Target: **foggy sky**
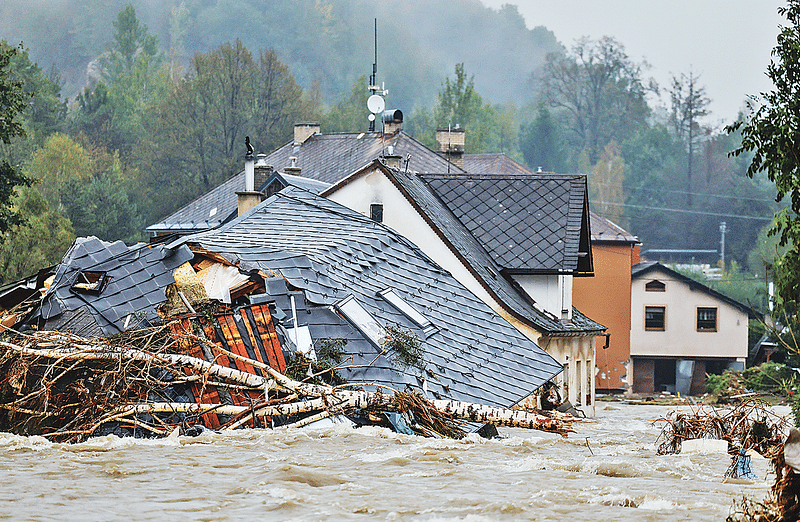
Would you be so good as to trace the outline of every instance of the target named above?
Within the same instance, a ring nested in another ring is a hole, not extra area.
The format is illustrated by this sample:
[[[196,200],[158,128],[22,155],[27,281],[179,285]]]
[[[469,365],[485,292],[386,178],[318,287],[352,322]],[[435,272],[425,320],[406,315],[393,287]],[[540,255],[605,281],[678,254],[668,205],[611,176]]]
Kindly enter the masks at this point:
[[[769,90],[773,87],[765,73],[780,25],[787,22],[777,14],[777,7],[786,3],[780,0],[502,0],[482,0],[488,7],[497,8],[504,4],[516,4],[529,29],[542,24],[553,32],[558,40],[568,48],[580,37],[612,36],[624,45],[626,53],[634,61],[646,60],[651,66],[647,76],[652,76],[662,88],[662,103],[666,104],[669,96],[663,90],[669,86],[670,76],[692,71],[700,76],[699,85],[705,86],[713,116],[707,123],[714,124],[732,121],[743,106],[746,95]]]

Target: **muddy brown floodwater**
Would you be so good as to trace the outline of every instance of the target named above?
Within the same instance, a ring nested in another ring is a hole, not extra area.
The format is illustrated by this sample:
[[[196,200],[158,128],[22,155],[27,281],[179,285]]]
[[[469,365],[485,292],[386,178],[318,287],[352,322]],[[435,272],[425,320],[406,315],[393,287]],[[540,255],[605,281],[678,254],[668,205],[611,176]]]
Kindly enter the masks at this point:
[[[151,441],[102,437],[77,445],[53,444],[41,438],[0,434],[0,446],[5,456],[0,462],[0,519],[19,520],[303,520],[474,521],[515,520],[596,521],[721,521],[729,514],[734,500],[746,495],[761,499],[766,494],[771,476],[765,481],[766,462],[753,463],[760,480],[723,483],[722,478],[730,460],[724,455],[655,455],[655,442],[660,429],[650,422],[668,413],[670,407],[598,403],[598,417],[576,424],[578,432],[565,439],[536,431],[500,429],[504,438],[487,441],[473,435],[462,441],[429,439],[395,434],[385,429],[338,427],[266,431],[253,430]]]

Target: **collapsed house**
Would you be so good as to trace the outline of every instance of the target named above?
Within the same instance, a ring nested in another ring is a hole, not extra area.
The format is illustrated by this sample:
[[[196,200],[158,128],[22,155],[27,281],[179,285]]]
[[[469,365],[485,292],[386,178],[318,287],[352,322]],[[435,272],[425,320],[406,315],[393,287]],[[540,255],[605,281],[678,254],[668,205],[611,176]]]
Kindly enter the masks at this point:
[[[561,365],[473,294],[407,239],[385,226],[333,202],[296,187],[288,187],[220,228],[178,239],[170,244],[128,245],[81,237],[35,293],[5,310],[2,323],[17,332],[2,343],[1,429],[29,433],[82,435],[140,429],[163,434],[171,426],[199,423],[210,429],[296,423],[302,407],[276,408],[275,390],[284,387],[296,402],[299,390],[316,398],[307,400],[331,415],[330,398],[355,393],[401,394],[451,406],[457,402],[505,409],[520,403],[561,371]],[[97,409],[80,430],[56,426],[60,414],[67,426],[75,423],[54,410],[59,400],[79,417]],[[347,403],[393,412],[399,407],[371,397],[368,401]],[[375,420],[374,414],[359,417],[358,408],[340,406],[335,409],[356,421]],[[76,373],[79,360],[103,365],[101,374]],[[471,430],[492,420],[470,406]],[[402,431],[412,422],[377,416]],[[57,360],[65,368],[55,372],[41,362]],[[42,380],[42,373],[62,377],[62,382]],[[112,390],[105,378],[113,372],[116,385]],[[13,359],[23,353],[34,359]]]

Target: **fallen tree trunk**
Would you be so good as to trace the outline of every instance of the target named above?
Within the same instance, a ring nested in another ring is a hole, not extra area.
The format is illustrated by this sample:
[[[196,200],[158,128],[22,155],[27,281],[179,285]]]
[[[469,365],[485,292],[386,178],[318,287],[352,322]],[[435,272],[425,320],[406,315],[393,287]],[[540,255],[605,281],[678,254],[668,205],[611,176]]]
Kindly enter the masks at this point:
[[[19,344],[0,340],[0,347],[22,356],[52,360],[50,369],[63,362],[71,371],[78,362],[105,364],[111,362],[118,373],[126,373],[131,364],[138,365],[138,372],[144,376],[153,368],[167,369],[176,376],[188,369],[198,374],[203,382],[211,376],[222,384],[234,384],[265,391],[264,399],[248,406],[218,403],[196,403],[143,401],[141,392],[137,398],[118,397],[116,406],[107,401],[104,411],[93,401],[94,416],[82,420],[84,429],[74,429],[71,422],[46,434],[53,436],[72,434],[91,434],[103,425],[112,422],[128,422],[140,426],[142,414],[190,414],[194,416],[213,414],[233,416],[231,426],[238,426],[252,418],[260,417],[312,415],[316,418],[355,412],[411,411],[427,425],[426,430],[451,434],[462,433],[456,420],[540,430],[558,433],[565,437],[572,430],[573,417],[551,412],[535,412],[483,405],[453,400],[428,400],[419,395],[396,392],[389,394],[378,391],[352,390],[326,385],[316,385],[296,381],[263,364],[240,356],[236,357],[259,368],[265,375],[261,376],[184,354],[161,351],[147,351],[127,346],[118,346],[62,334],[54,335],[51,340],[43,331],[34,336],[22,336]],[[30,394],[7,406],[18,414],[27,411],[48,414],[46,399],[42,409],[27,407],[24,400],[37,394]],[[275,388],[290,392],[292,402],[266,401],[266,391]],[[166,432],[166,427],[151,426],[152,431],[159,433]],[[208,341],[202,341],[227,354],[234,355]],[[115,370],[106,368],[94,370],[107,374]],[[290,420],[297,425],[306,424],[302,419]],[[59,376],[67,374],[65,369]]]

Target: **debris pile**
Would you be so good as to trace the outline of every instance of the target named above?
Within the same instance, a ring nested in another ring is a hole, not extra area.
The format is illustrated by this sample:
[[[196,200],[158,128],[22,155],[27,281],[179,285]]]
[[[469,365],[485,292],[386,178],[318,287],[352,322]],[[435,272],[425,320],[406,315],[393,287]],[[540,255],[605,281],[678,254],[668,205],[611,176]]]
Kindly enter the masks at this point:
[[[330,416],[349,415],[359,419],[386,412],[406,413],[415,432],[430,436],[460,437],[464,434],[459,420],[544,430],[566,435],[571,430],[572,417],[563,414],[512,410],[446,400],[428,400],[418,394],[390,390],[370,392],[348,384],[336,386],[304,383],[289,378],[264,362],[236,353],[182,325],[198,325],[184,318],[160,327],[142,329],[107,338],[87,338],[50,331],[26,334],[6,332],[0,344],[0,430],[21,434],[41,435],[55,441],[76,442],[98,434],[115,433],[158,437],[199,424],[212,429],[227,430],[240,427],[301,426]],[[203,329],[213,333],[210,323]]]
[[[688,412],[675,410],[654,422],[663,423],[662,430],[657,440],[661,442],[656,450],[659,455],[680,453],[682,441],[701,438],[724,440],[729,443],[729,454],[734,455],[741,450],[754,450],[766,456],[775,448],[782,446],[784,434],[788,428],[787,421],[774,413],[766,402],[756,399],[750,399],[726,410],[705,407],[701,406]]]

